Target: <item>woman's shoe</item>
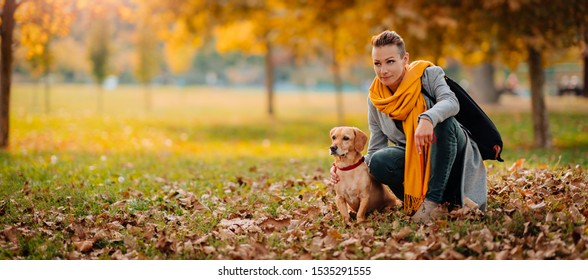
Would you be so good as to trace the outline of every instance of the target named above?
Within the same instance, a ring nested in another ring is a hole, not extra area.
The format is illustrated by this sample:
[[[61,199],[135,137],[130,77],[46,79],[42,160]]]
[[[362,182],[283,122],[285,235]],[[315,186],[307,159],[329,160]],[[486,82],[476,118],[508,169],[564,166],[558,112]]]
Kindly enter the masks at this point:
[[[427,199],[425,199],[416,212],[411,218],[412,221],[419,223],[427,223],[433,220],[433,219],[437,219],[443,216],[447,211],[444,211],[444,207],[440,204]]]

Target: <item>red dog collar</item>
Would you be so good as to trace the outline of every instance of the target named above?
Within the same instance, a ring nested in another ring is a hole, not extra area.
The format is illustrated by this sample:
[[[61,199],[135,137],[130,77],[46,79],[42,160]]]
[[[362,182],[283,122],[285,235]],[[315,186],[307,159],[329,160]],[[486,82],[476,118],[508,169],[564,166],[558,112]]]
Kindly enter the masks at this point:
[[[346,171],[352,170],[356,168],[360,165],[365,161],[365,158],[362,156],[360,160],[356,163],[352,165],[346,167],[340,168],[335,165],[335,163],[333,163],[333,165],[335,168],[335,173],[337,170]]]

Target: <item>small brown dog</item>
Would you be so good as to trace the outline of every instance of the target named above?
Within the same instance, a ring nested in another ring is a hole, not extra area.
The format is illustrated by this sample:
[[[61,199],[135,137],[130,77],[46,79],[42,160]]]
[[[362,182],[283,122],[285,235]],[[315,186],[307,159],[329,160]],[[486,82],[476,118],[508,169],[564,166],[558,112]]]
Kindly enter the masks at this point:
[[[402,203],[392,192],[389,188],[373,180],[369,172],[362,153],[368,139],[367,135],[362,131],[355,127],[335,127],[330,132],[332,143],[330,147],[330,154],[335,157],[334,168],[339,180],[335,185],[336,199],[336,204],[346,224],[350,225],[350,217],[349,209],[357,213],[357,222],[365,222],[366,214],[376,210],[380,211],[398,206]]]

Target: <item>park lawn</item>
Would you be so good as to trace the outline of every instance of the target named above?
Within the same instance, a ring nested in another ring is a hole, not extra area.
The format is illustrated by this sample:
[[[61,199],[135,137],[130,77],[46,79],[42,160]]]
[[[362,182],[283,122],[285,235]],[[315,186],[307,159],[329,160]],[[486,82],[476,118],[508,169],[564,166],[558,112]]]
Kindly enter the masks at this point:
[[[153,110],[146,113],[141,88],[128,87],[104,93],[104,112],[96,113],[96,91],[92,87],[65,85],[52,89],[52,109],[44,114],[41,92],[24,85],[15,87],[12,106],[11,147],[0,154],[0,259],[464,259],[588,259],[587,197],[588,133],[588,101],[581,99],[547,99],[555,148],[548,150],[533,149],[528,100],[509,97],[504,106],[486,108],[505,139],[504,163],[488,161],[489,205],[485,212],[466,207],[452,212],[447,218],[426,226],[411,223],[401,210],[370,215],[369,222],[351,227],[345,227],[336,211],[333,189],[327,185],[328,171],[332,159],[328,154],[330,128],[336,125],[334,95],[325,93],[283,94],[276,97],[276,117],[268,118],[265,112],[265,100],[262,92],[214,88],[154,88]],[[364,94],[345,94],[345,123],[367,130]]]

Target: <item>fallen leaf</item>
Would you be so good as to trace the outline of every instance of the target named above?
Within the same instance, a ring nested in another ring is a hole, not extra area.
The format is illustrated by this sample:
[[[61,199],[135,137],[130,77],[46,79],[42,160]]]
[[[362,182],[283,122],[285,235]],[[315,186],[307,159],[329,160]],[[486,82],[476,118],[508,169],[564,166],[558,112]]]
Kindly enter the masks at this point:
[[[406,226],[401,229],[401,230],[396,233],[392,234],[392,237],[396,239],[397,240],[401,240],[405,238],[406,236],[412,232],[412,229],[408,226]]]
[[[520,159],[519,159],[508,168],[508,171],[511,172],[516,171],[523,168],[523,163],[524,165],[525,160],[526,159],[522,158]]]
[[[214,247],[210,246],[205,246],[201,249],[203,249],[204,253],[209,255],[215,253],[216,251],[216,249]]]
[[[80,252],[84,253],[92,249],[94,242],[93,240],[85,240],[83,241],[75,242],[73,243],[77,250]]]
[[[546,206],[546,203],[544,202],[542,202],[538,204],[530,204],[529,206],[530,208],[535,210],[536,209],[540,209]]]
[[[281,229],[286,228],[290,225],[291,219],[287,218],[279,219],[269,218],[264,219],[259,225],[265,232],[278,231],[283,230]]]

